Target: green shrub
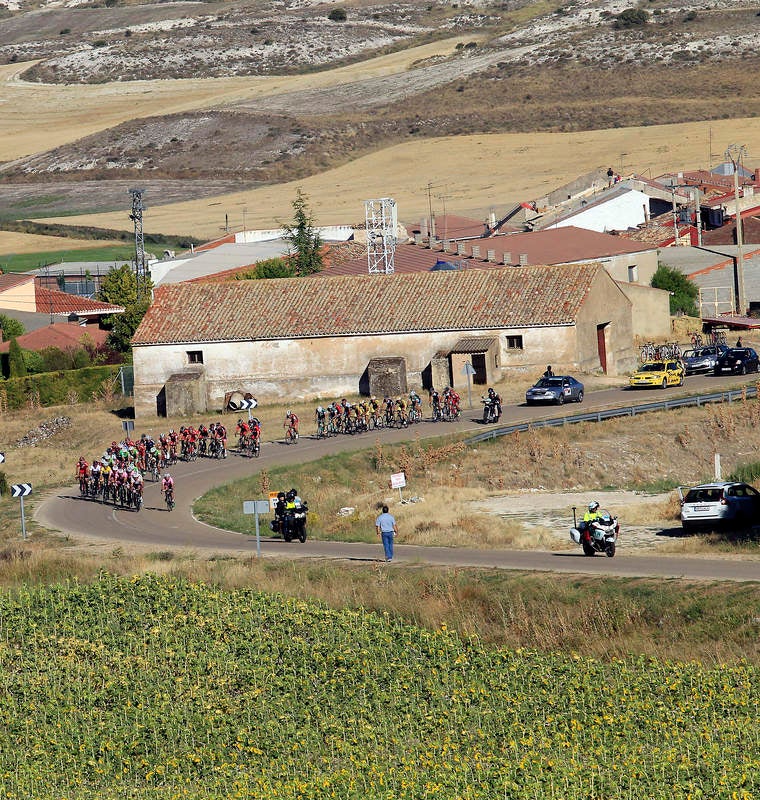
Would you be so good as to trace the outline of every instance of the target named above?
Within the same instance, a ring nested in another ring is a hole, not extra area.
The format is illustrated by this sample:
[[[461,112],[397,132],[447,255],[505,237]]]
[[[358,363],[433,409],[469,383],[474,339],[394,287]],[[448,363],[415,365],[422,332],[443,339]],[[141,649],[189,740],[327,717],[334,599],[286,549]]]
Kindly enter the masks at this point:
[[[633,8],[622,11],[616,18],[615,27],[622,28],[634,27],[647,24],[649,20],[649,13],[643,9],[636,9]]]
[[[20,409],[35,395],[39,395],[39,402],[42,406],[59,405],[67,403],[72,393],[76,392],[81,400],[86,402],[101,393],[104,382],[113,380],[118,373],[119,366],[106,366],[88,367],[83,369],[43,373],[7,379],[1,384],[6,391],[9,409]]]
[[[751,463],[739,465],[726,479],[730,481],[737,481],[752,484],[760,478],[760,462],[751,462]]]
[[[343,22],[347,20],[347,13],[345,9],[341,7],[338,7],[331,10],[328,15],[328,19],[334,22]]]

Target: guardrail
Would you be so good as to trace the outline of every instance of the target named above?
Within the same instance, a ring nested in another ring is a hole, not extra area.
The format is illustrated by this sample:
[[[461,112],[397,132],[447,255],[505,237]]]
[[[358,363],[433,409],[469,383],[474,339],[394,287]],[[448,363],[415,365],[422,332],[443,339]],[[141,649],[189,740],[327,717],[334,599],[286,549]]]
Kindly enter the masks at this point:
[[[550,427],[557,427],[584,422],[600,422],[607,419],[638,415],[655,411],[668,410],[692,406],[697,407],[711,403],[723,403],[748,398],[755,398],[758,393],[757,386],[748,386],[743,388],[701,395],[665,400],[660,402],[614,408],[563,417],[535,420],[492,429],[465,440],[466,445],[475,444],[515,433]]]

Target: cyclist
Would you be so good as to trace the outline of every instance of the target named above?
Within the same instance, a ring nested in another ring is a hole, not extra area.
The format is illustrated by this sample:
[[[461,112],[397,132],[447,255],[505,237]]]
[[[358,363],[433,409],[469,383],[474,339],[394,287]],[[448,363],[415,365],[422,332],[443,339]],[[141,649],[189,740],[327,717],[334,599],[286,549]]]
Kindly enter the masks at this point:
[[[227,455],[226,445],[227,443],[227,433],[226,428],[220,421],[216,425],[214,432],[214,437],[221,449],[222,458],[226,459]]]
[[[410,415],[410,419],[419,419],[421,416],[421,399],[417,393],[413,390],[409,393]]]
[[[289,409],[286,414],[283,426],[286,431],[286,435],[294,440],[298,440],[298,432],[299,420],[297,415]]]
[[[408,422],[407,411],[407,403],[405,397],[400,396],[396,399],[395,403],[397,411],[397,415],[400,423],[402,427],[407,427]]]
[[[432,409],[432,415],[433,421],[438,421],[441,416],[441,398],[439,394],[433,387],[430,392],[430,405]]]
[[[95,458],[90,470],[90,475],[92,483],[92,493],[96,494],[100,491],[101,468],[101,464],[99,460]]]
[[[247,421],[246,421],[241,418],[237,421],[236,428],[236,432],[238,435],[238,449],[243,450],[246,445],[247,440],[250,434],[250,427]]]
[[[173,502],[174,496],[174,481],[172,477],[169,472],[165,472],[163,477],[162,484],[162,491],[164,494],[166,499]]]
[[[80,456],[76,470],[76,474],[79,482],[80,492],[82,494],[86,494],[88,489],[89,465],[84,456]]]
[[[327,412],[320,404],[315,411],[315,421],[317,428],[317,436],[321,437],[326,435],[326,424]]]

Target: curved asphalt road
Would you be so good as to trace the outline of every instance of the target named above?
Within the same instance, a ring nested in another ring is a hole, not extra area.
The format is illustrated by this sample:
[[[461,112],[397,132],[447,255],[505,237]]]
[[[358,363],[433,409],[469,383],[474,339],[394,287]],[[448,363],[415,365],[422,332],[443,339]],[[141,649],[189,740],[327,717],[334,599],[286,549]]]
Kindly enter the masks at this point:
[[[280,442],[265,442],[260,459],[242,458],[233,453],[224,461],[201,459],[189,464],[179,463],[173,470],[177,485],[177,508],[167,513],[158,484],[146,483],[143,510],[138,513],[79,498],[78,486],[60,491],[41,502],[33,516],[47,529],[116,543],[127,542],[150,546],[256,555],[255,538],[217,529],[196,520],[191,513],[192,502],[213,487],[257,472],[262,468],[289,463],[302,463],[331,453],[372,447],[376,438],[389,443],[405,441],[417,435],[428,437],[455,431],[483,431],[477,408],[465,412],[458,424],[424,422],[407,430],[385,430],[353,437],[343,436],[319,441],[303,436],[297,445],[288,446]],[[653,576],[701,580],[760,581],[760,561],[672,556],[626,556],[624,542],[616,558],[585,558],[580,551],[545,552],[494,550],[397,545],[395,563],[494,568],[624,576]],[[333,558],[373,562],[383,554],[379,544],[323,542],[289,543],[268,537],[268,517],[261,517],[262,556]],[[683,395],[683,389],[634,393],[621,388],[589,393],[581,409],[588,411]],[[575,404],[558,407],[505,406],[502,423],[576,414],[579,409]],[[717,391],[736,385],[738,379],[701,376],[688,378],[689,393]]]

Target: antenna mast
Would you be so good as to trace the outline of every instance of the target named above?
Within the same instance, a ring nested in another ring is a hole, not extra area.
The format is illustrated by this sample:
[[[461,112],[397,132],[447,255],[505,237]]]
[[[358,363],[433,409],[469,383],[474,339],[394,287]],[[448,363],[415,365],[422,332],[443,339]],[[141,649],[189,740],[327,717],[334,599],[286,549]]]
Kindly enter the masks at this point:
[[[143,212],[145,208],[143,201],[144,188],[133,188],[128,191],[132,197],[132,210],[129,218],[133,221],[135,238],[135,270],[138,300],[144,296],[147,286],[147,270],[143,229]]]
[[[395,201],[389,197],[365,201],[365,221],[366,225],[368,268],[369,274],[392,274],[394,269],[397,223],[397,209]]]

